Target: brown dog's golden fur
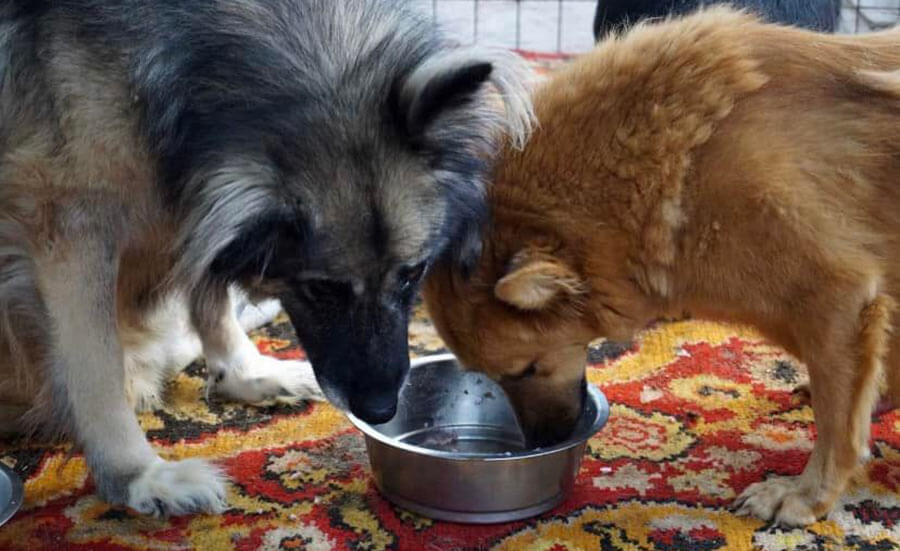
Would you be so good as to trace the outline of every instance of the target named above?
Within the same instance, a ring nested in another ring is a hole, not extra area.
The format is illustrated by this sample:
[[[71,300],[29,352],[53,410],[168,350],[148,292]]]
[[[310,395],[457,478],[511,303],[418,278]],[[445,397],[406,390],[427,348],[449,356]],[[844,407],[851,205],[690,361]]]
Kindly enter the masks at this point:
[[[491,192],[493,221],[484,238],[484,255],[469,279],[438,265],[426,284],[426,300],[441,335],[466,365],[496,376],[508,391],[526,430],[537,442],[564,435],[579,410],[586,345],[596,337],[626,338],[658,316],[687,312],[706,319],[750,323],[808,364],[818,440],[803,475],[792,479],[773,479],[750,486],[740,500],[745,511],[786,524],[806,524],[829,511],[859,461],[867,455],[870,417],[884,358],[888,364],[890,397],[900,397],[900,341],[888,333],[900,290],[900,31],[854,37],[825,35],[760,23],[748,16],[721,7],[676,21],[640,26],[623,37],[612,38],[556,73],[535,95],[540,129],[523,152],[508,149],[498,163]]]

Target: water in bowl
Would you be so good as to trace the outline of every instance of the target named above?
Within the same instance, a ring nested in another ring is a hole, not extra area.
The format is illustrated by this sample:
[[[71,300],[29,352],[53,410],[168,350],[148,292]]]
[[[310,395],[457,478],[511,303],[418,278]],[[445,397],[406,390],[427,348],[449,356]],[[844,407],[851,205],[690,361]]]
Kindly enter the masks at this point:
[[[397,439],[405,443],[437,451],[457,453],[493,455],[508,455],[526,450],[525,446],[520,435],[500,427],[487,425],[450,425],[426,427],[406,433]]]

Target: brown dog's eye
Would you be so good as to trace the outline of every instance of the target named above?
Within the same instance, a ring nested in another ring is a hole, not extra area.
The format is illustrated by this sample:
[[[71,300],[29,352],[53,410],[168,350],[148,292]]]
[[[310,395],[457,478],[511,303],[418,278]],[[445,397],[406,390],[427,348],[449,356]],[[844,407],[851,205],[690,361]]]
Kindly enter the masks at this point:
[[[532,361],[526,368],[526,369],[519,373],[514,375],[509,375],[505,377],[508,380],[521,380],[533,376],[537,373],[537,363]]]
[[[535,375],[537,371],[537,363],[533,362],[529,364],[529,365],[526,369],[520,376],[524,377],[531,376]]]

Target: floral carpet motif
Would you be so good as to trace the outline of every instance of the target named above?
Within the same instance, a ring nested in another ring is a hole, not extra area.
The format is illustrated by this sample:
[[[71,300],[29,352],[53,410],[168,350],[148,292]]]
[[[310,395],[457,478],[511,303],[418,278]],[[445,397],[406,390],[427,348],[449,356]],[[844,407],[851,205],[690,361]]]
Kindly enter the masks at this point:
[[[395,551],[610,551],[821,550],[882,551],[900,548],[900,413],[883,414],[872,427],[872,460],[827,518],[805,529],[782,530],[755,519],[733,516],[728,507],[743,488],[770,475],[799,475],[816,439],[810,407],[791,391],[806,378],[801,365],[750,329],[683,320],[650,327],[632,343],[597,342],[590,350],[588,378],[605,392],[613,408],[607,426],[590,441],[572,496],[554,510],[528,521],[486,526],[470,526],[432,521],[392,506],[374,488],[362,437],[339,412],[325,403],[259,408],[205,400],[203,366],[192,366],[170,384],[166,409],[143,414],[139,419],[153,444],[167,460],[201,456],[219,461],[230,477],[227,513],[161,520],[142,517],[99,501],[81,455],[70,456],[67,447],[41,447],[18,441],[0,442],[0,459],[25,478],[26,501],[21,511],[0,530],[0,551],[222,550]],[[285,317],[253,335],[262,352],[287,359],[303,357]],[[443,351],[443,346],[420,307],[410,327],[411,350],[416,357]],[[546,60],[536,61],[543,71],[552,65]]]

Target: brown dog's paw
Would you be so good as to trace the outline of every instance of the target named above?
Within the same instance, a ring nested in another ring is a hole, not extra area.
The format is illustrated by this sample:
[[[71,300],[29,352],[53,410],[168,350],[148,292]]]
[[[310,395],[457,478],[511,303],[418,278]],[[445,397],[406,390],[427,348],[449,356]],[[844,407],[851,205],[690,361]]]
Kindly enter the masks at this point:
[[[773,477],[765,481],[753,484],[746,488],[734,505],[737,515],[751,515],[764,520],[772,520],[779,525],[789,527],[797,527],[804,526],[814,523],[817,517],[813,509],[813,505],[800,486],[800,480],[796,477]]]

